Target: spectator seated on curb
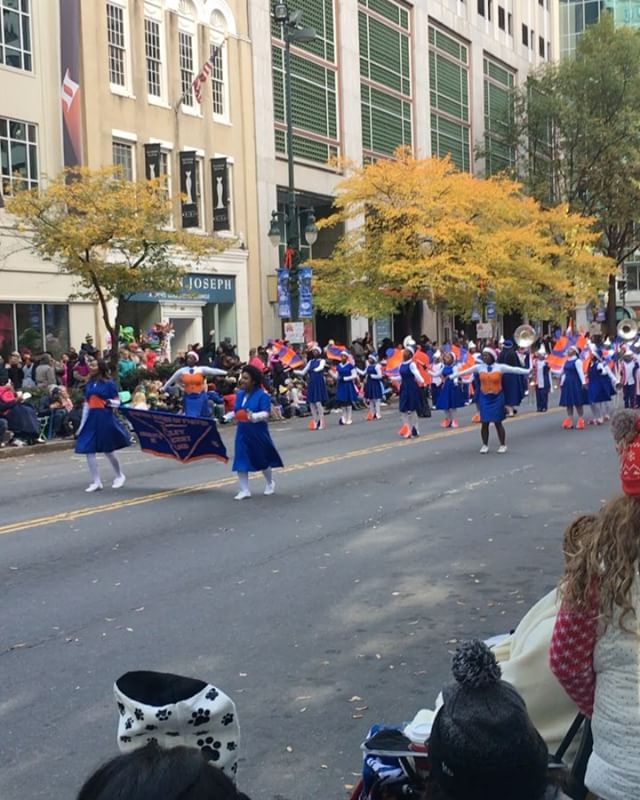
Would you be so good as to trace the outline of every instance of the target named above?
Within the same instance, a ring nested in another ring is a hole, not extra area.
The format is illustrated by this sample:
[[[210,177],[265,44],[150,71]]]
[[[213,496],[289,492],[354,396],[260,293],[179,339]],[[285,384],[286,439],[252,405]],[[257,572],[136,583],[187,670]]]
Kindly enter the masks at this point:
[[[18,446],[25,444],[34,444],[38,439],[40,432],[40,425],[35,410],[24,401],[28,399],[28,395],[21,393],[16,393],[12,386],[4,379],[0,379],[0,416],[7,422],[8,428],[14,435],[14,443]]]
[[[249,800],[246,795],[239,792],[231,779],[209,761],[203,751],[190,747],[183,746],[165,750],[153,742],[140,749],[114,758],[107,762],[89,777],[77,796],[77,800]]]

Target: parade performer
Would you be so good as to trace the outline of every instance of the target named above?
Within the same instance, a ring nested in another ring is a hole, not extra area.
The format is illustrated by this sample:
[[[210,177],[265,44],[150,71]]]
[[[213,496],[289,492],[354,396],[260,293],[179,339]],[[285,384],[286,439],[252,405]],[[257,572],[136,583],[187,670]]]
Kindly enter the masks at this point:
[[[563,429],[570,429],[574,427],[574,408],[578,418],[575,427],[579,430],[584,429],[583,407],[585,399],[585,389],[586,381],[577,346],[571,346],[567,352],[567,359],[563,367],[560,381],[561,393],[559,405],[567,408],[567,416],[562,424]]]
[[[328,394],[324,374],[326,359],[321,357],[321,348],[317,343],[313,343],[308,347],[311,357],[302,370],[296,370],[294,373],[303,377],[308,375],[307,392],[307,401],[312,417],[309,426],[312,430],[325,429],[324,404],[328,402]]]
[[[383,375],[381,367],[377,362],[377,358],[374,354],[370,354],[367,358],[368,363],[364,370],[358,370],[358,373],[366,379],[364,395],[369,407],[369,411],[367,417],[367,421],[377,420],[381,420],[381,407],[383,396]]]
[[[130,446],[131,441],[129,435],[115,413],[120,404],[116,383],[109,378],[107,366],[104,361],[89,361],[89,379],[84,389],[85,399],[80,426],[78,430],[75,449],[76,453],[86,455],[91,479],[91,483],[85,491],[90,493],[103,489],[98,470],[96,454],[103,453],[113,468],[115,475],[112,488],[122,488],[126,479],[114,451]]]
[[[498,453],[503,454],[507,452],[506,439],[506,432],[503,424],[506,414],[506,405],[503,387],[503,376],[510,375],[517,377],[529,375],[529,368],[517,367],[502,363],[497,363],[497,352],[491,348],[485,347],[482,353],[483,362],[467,369],[456,373],[457,377],[467,374],[478,373],[480,387],[479,396],[479,402],[481,422],[481,434],[482,446],[479,453],[488,454],[489,428],[492,422],[495,427],[499,441]]]
[[[476,412],[471,419],[472,423],[481,423],[480,414],[479,401],[478,397],[480,388],[478,375],[474,373],[472,377],[471,390],[472,388],[472,401],[476,408]],[[479,363],[482,361],[481,354],[477,352],[477,347],[474,341],[469,341],[467,348],[469,354],[473,356],[474,360]]]
[[[235,497],[236,501],[252,497],[249,487],[249,473],[262,471],[266,482],[265,495],[272,495],[276,489],[271,469],[284,466],[271,438],[268,427],[271,405],[270,395],[262,388],[264,376],[261,370],[253,366],[247,365],[242,370],[239,384],[240,390],[236,396],[234,411],[225,415],[224,420],[229,421],[235,418],[238,423],[236,429],[234,461],[232,468],[238,475],[240,490]]]
[[[592,425],[600,425],[604,423],[605,411],[611,398],[612,381],[608,370],[602,359],[602,352],[593,344],[590,345],[591,355],[591,360],[587,371],[588,383],[587,395],[593,417],[588,422]]]
[[[506,413],[507,416],[513,416],[517,414],[518,410],[517,408],[521,403],[525,393],[521,378],[518,374],[507,374],[504,379],[504,393]],[[498,357],[499,363],[514,367],[523,368],[512,340],[506,339],[503,344],[503,347]]]
[[[441,427],[449,428],[459,428],[459,423],[455,415],[457,409],[465,405],[463,393],[454,377],[455,367],[455,357],[450,353],[444,352],[442,356],[442,363],[431,369],[430,373],[437,381],[438,377],[443,381],[437,393],[436,409],[445,412],[445,419],[441,422]]]
[[[636,391],[636,373],[639,368],[632,352],[626,350],[619,364],[619,373],[623,391],[624,407],[628,409],[635,409]]]
[[[399,378],[401,382],[399,397],[399,408],[403,422],[399,435],[404,438],[419,437],[419,432],[417,425],[417,412],[423,408],[424,402],[422,391],[425,384],[417,365],[413,360],[414,354],[410,347],[403,350],[403,360],[399,370]]]
[[[199,417],[207,417],[211,416],[207,391],[206,376],[223,376],[228,373],[224,370],[198,365],[199,355],[194,351],[189,351],[186,356],[187,366],[177,370],[164,385],[160,391],[166,392],[176,381],[180,381],[184,390],[183,407],[184,416]]]
[[[548,405],[549,395],[552,389],[550,372],[550,368],[547,359],[547,353],[545,348],[541,345],[534,357],[533,366],[533,380],[536,391],[536,412],[548,412]]]
[[[337,387],[336,400],[338,405],[342,407],[343,412],[339,422],[340,425],[352,425],[352,416],[353,404],[357,402],[358,397],[355,385],[358,376],[356,367],[349,359],[349,354],[344,350],[341,355],[341,360],[337,367]]]

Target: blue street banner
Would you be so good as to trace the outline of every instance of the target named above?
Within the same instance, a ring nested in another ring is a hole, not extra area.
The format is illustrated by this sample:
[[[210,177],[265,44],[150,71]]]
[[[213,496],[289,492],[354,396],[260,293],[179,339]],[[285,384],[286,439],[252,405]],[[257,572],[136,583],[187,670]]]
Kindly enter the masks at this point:
[[[291,300],[289,282],[289,271],[286,269],[279,269],[277,273],[278,303],[278,316],[282,319],[291,319]]]
[[[487,320],[494,321],[497,317],[497,310],[496,303],[492,301],[488,301],[486,305],[486,314]]]
[[[209,418],[184,416],[166,412],[124,408],[120,410],[133,427],[143,451],[161,457],[172,458],[182,463],[211,458],[227,463],[228,459],[226,449],[218,431],[215,420]]]
[[[305,266],[301,266],[298,271],[298,285],[299,289],[298,312],[299,319],[313,318],[312,275],[312,268]]]

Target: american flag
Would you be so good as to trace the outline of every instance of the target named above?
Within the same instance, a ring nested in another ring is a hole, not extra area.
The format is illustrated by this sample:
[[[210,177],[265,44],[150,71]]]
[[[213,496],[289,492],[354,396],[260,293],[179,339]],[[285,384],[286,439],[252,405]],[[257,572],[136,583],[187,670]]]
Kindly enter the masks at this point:
[[[220,50],[220,47],[212,47],[211,53],[209,58],[202,67],[200,72],[195,78],[192,83],[193,88],[196,99],[199,104],[202,104],[202,87],[212,72]]]

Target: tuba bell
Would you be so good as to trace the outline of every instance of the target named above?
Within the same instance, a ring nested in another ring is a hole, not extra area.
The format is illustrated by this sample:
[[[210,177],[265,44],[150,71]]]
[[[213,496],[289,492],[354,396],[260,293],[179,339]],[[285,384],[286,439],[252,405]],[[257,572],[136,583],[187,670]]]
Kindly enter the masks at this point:
[[[409,335],[404,338],[403,342],[403,346],[405,349],[410,348],[415,348],[416,346],[416,342],[412,336],[410,335]]]
[[[617,326],[617,334],[619,338],[625,341],[632,341],[638,336],[638,324],[635,320],[627,318],[620,321]]]
[[[528,348],[532,347],[538,337],[534,328],[527,324],[521,325],[515,330],[513,338],[519,348]]]

